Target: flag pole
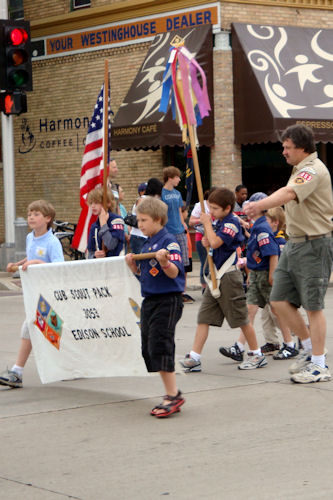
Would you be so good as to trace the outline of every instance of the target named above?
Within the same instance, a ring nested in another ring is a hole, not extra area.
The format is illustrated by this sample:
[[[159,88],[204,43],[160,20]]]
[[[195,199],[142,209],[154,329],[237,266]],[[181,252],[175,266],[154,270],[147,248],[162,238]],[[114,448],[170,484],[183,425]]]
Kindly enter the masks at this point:
[[[198,159],[194,131],[193,126],[188,122],[188,118],[186,108],[184,104],[185,113],[187,117],[188,129],[191,149],[192,153],[193,163],[195,176],[198,195],[202,213],[205,213],[204,197]],[[217,284],[214,265],[213,259],[209,252],[209,248],[206,246],[207,255],[209,270],[212,282],[212,286],[213,290],[217,289]],[[205,235],[206,237],[206,230]]]
[[[177,70],[177,86],[179,93],[180,99],[181,99],[186,117],[189,138],[190,142],[190,146],[192,154],[193,164],[195,176],[198,195],[202,213],[205,213],[204,197],[203,192],[200,170],[196,146],[196,141],[194,131],[194,126],[190,123],[188,111],[186,107],[186,101],[184,98],[183,90],[181,80],[181,76],[179,70]],[[208,264],[212,285],[213,290],[217,290],[217,282],[215,272],[215,268],[212,256],[210,255],[209,248],[206,246]],[[204,229],[205,237],[207,232]]]
[[[109,118],[108,120],[109,114],[108,110],[109,108],[109,78],[108,61],[109,60],[105,59],[104,78],[104,97],[103,120],[104,118],[103,127],[104,125],[103,158],[104,165],[103,172],[103,207],[107,212],[107,188],[108,166],[108,157],[109,135]]]

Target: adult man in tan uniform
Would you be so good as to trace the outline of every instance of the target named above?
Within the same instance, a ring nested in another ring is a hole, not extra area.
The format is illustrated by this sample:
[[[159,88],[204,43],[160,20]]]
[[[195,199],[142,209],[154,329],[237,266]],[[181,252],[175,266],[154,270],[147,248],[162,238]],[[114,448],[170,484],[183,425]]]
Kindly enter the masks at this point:
[[[274,276],[274,281],[270,299],[279,316],[284,318],[289,327],[302,340],[303,350],[289,369],[292,374],[291,381],[298,383],[329,381],[331,376],[325,361],[326,320],[323,312],[325,296],[331,272],[333,253],[332,223],[333,211],[332,186],[329,172],[325,165],[318,159],[312,130],[302,125],[292,125],[282,133],[283,154],[287,162],[294,167],[287,185],[266,198],[257,202],[247,204],[244,210],[250,217],[261,211],[285,204],[287,232],[289,239],[282,254]],[[298,310],[301,304],[306,311],[309,323],[308,328]]]

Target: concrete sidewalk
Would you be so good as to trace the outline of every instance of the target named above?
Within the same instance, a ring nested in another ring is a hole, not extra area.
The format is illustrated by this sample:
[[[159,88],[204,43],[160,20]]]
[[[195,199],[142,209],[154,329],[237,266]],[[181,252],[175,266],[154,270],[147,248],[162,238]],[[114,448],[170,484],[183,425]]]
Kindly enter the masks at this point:
[[[179,386],[187,397],[182,412],[162,421],[149,416],[150,409],[160,401],[163,390],[159,377],[131,378],[85,379],[41,385],[32,355],[25,369],[23,389],[13,390],[0,386],[0,426],[1,448],[0,497],[7,500],[22,498],[29,500],[68,498],[100,500],[109,499],[150,500],[166,496],[179,500],[192,498],[233,500],[300,499],[327,499],[333,497],[333,485],[331,481],[333,382],[303,386],[290,383],[288,373],[289,361],[275,361],[270,358],[267,368],[251,371],[238,371],[236,363],[221,356],[218,351],[219,345],[231,345],[239,333],[225,325],[221,328],[212,328],[202,357],[203,369],[201,373],[183,374],[177,365]],[[19,341],[19,330],[24,317],[23,302],[19,286],[12,282],[13,289],[1,290],[0,299],[1,323],[0,366],[1,370],[14,363]],[[189,292],[196,300],[194,304],[186,304],[176,334],[177,360],[190,349],[196,326],[196,315],[202,299],[201,292],[194,276],[189,279]],[[327,344],[330,353],[333,349],[333,334],[330,326],[333,320],[333,291],[330,287],[326,301],[326,314],[329,326]],[[256,321],[259,342],[263,342],[259,316]],[[10,277],[2,277],[0,283],[14,280]],[[329,353],[328,364],[333,365]]]

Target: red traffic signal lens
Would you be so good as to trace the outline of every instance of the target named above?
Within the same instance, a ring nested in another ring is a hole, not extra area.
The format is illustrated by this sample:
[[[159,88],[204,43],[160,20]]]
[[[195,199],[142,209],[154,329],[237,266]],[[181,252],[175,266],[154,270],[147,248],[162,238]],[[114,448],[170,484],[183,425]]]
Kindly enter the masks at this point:
[[[14,28],[10,33],[9,35],[12,45],[17,46],[27,41],[28,37],[28,36],[27,32],[23,29],[19,28]]]

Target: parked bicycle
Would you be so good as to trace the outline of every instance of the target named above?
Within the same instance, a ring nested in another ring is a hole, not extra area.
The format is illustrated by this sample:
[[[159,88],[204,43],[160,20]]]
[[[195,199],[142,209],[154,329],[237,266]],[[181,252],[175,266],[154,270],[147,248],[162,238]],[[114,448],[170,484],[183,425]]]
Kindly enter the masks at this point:
[[[72,241],[76,227],[74,223],[55,220],[53,223],[53,232],[56,237],[60,240],[63,250],[65,256],[69,257],[70,260],[81,260],[85,259],[85,254],[76,249],[72,248]]]

